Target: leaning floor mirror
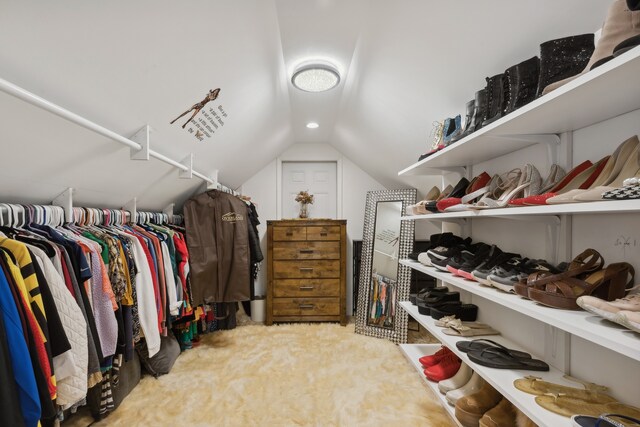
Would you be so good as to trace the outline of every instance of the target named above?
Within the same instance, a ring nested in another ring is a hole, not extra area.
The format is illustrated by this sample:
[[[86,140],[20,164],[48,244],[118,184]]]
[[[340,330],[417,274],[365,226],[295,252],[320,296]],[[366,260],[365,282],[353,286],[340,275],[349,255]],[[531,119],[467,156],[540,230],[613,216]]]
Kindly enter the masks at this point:
[[[395,343],[406,343],[408,314],[399,306],[398,302],[408,300],[411,276],[411,268],[398,263],[400,259],[405,259],[413,249],[414,233],[414,222],[401,220],[408,206],[415,203],[417,193],[415,189],[375,191],[368,192],[366,200],[359,289],[356,318],[356,333],[390,340]]]

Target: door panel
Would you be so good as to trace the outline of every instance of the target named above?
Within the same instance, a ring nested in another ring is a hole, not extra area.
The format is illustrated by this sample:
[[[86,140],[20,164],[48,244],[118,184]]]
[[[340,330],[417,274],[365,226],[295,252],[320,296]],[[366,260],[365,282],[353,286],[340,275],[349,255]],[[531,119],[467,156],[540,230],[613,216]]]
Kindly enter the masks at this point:
[[[322,218],[337,219],[337,162],[282,162],[282,218],[298,218],[299,205],[295,200],[296,195],[301,191],[307,191],[314,196],[314,203],[309,206],[309,218]]]

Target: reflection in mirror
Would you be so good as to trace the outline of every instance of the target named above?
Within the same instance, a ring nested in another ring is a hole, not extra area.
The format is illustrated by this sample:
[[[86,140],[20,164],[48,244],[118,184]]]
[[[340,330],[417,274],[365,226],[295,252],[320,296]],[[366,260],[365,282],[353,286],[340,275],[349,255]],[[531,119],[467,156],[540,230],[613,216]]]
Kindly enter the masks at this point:
[[[376,217],[374,230],[372,270],[369,293],[368,324],[388,328],[393,328],[395,315],[397,295],[397,281],[399,244],[402,207],[402,201],[378,201],[376,205]]]
[[[406,343],[408,316],[407,312],[401,309],[398,303],[408,299],[411,276],[411,269],[405,265],[399,264],[399,260],[407,258],[413,247],[414,235],[414,222],[401,220],[408,206],[415,203],[417,191],[413,189],[369,191],[366,199],[357,306],[355,332],[361,334],[388,339],[395,343]]]

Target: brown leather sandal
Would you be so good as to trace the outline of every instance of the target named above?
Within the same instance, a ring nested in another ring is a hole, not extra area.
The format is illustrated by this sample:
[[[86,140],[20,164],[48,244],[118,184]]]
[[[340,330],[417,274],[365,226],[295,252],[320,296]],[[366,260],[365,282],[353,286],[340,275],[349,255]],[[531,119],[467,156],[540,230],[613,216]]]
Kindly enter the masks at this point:
[[[600,253],[593,249],[587,249],[572,260],[566,271],[558,274],[554,274],[542,271],[530,274],[527,279],[522,280],[514,285],[514,290],[516,294],[526,298],[530,298],[529,293],[530,289],[536,285],[541,285],[566,278],[583,278],[588,274],[602,269],[604,265],[604,260]]]
[[[573,277],[559,277],[563,274],[544,277],[535,281],[533,286],[529,287],[529,298],[537,302],[551,307],[574,310],[581,310],[576,301],[579,296],[592,295],[607,301],[623,297],[628,283],[627,278],[629,274],[634,275],[633,267],[625,262],[611,264],[604,269],[592,273],[583,280]]]

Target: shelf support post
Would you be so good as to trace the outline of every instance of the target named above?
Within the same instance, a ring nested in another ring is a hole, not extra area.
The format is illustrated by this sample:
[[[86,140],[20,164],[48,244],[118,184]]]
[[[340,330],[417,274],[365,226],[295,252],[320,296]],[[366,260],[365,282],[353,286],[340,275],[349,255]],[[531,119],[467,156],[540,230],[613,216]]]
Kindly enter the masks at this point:
[[[141,147],[140,149],[130,148],[130,160],[144,160],[148,161],[150,157],[150,139],[151,129],[149,125],[146,125],[130,138],[133,141],[139,144]]]
[[[73,188],[69,187],[59,195],[52,200],[52,205],[62,207],[64,210],[65,222],[73,222],[73,202],[72,198],[73,194]]]
[[[545,351],[544,360],[552,366],[568,375],[571,375],[571,334],[568,333],[550,325],[546,324],[544,326],[544,336],[545,340],[544,351]]]
[[[558,148],[561,142],[561,137],[557,134],[531,134],[529,135],[501,135],[500,138],[530,142],[533,144],[542,144],[546,145],[547,157],[551,165],[558,162]]]
[[[217,189],[218,187],[219,182],[218,181],[218,176],[219,172],[216,168],[209,177],[213,182],[212,183],[208,182],[206,182],[206,190],[210,190]]]

